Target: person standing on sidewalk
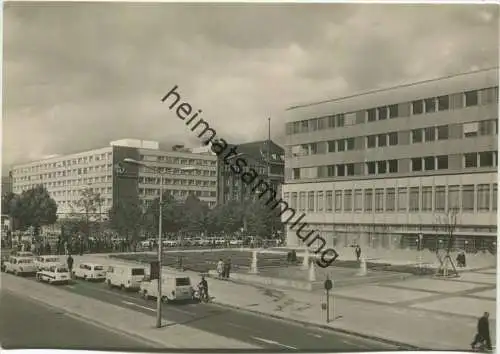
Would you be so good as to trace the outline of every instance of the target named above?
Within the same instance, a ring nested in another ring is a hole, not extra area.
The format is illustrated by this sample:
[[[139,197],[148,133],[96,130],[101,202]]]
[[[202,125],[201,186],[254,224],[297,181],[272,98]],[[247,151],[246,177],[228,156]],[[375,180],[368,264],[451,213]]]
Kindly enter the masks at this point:
[[[474,340],[471,344],[473,351],[478,343],[485,342],[488,350],[492,350],[492,348],[489,327],[489,313],[485,312],[481,318],[479,318],[477,326],[477,333],[475,336]]]
[[[231,270],[231,258],[228,258],[226,262],[226,278],[229,279]]]
[[[356,245],[355,252],[358,263],[360,261],[361,253],[361,249],[359,245]]]
[[[218,277],[221,279],[223,277],[224,267],[224,263],[222,259],[219,259],[219,260],[217,264],[217,269]]]
[[[70,253],[67,259],[67,263],[70,275],[71,277],[73,273],[72,274],[73,265],[74,261],[71,255]]]

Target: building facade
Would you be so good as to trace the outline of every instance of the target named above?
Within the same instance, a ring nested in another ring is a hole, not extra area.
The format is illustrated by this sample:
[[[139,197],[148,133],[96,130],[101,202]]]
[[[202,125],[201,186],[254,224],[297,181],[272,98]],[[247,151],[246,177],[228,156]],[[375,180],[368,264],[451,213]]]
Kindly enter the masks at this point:
[[[12,192],[12,179],[9,173],[9,176],[2,176],[1,189],[2,196],[8,194]]]
[[[271,141],[266,140],[236,145],[229,145],[226,151],[229,151],[231,147],[235,147],[239,158],[245,159],[249,168],[253,168],[258,173],[260,178],[268,183],[276,191],[278,196],[281,195],[281,186],[284,181],[284,149],[278,145]],[[218,157],[217,200],[217,204],[224,204],[230,201],[242,201],[250,199],[254,197],[256,192],[252,192],[252,187],[245,184],[241,180],[240,175],[236,174],[230,169],[231,163],[224,163],[225,152]]]
[[[185,199],[191,192],[211,206],[216,204],[216,157],[209,154],[194,154],[189,152],[161,151],[157,142],[128,139],[112,142],[108,147],[42,160],[14,166],[12,170],[13,193],[19,193],[40,184],[44,185],[58,205],[58,213],[60,217],[69,216],[76,212],[80,212],[76,206],[83,190],[89,188],[102,196],[100,214],[105,216],[112,206],[122,200],[139,201],[146,207],[159,195],[160,179],[158,174],[144,167],[123,163],[124,158],[132,158],[160,171],[163,177],[164,190],[169,192],[178,199]]]
[[[306,214],[304,221],[319,230],[329,245],[340,246],[356,243],[373,247],[414,247],[421,236],[424,247],[434,248],[445,242],[445,229],[453,226],[457,247],[485,248],[495,244],[497,232],[498,91],[498,69],[489,69],[401,86],[323,102],[293,107],[286,111],[285,184],[283,188],[283,198],[293,208]],[[302,244],[295,231],[287,229],[287,242],[291,245]]]

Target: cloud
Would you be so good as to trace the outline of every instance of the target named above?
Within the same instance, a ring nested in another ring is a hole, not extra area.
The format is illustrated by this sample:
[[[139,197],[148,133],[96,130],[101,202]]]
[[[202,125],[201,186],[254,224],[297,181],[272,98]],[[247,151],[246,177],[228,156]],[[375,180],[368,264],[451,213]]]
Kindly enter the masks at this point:
[[[216,128],[220,136],[235,143],[267,138],[267,117],[271,116],[273,138],[280,142],[284,133],[283,110],[293,104],[330,98],[385,86],[498,65],[499,16],[497,6],[477,5],[281,4],[245,4],[39,3],[8,2],[4,6],[3,166],[54,154],[63,154],[107,145],[112,140],[127,137],[134,137],[171,143],[197,143],[193,133],[159,100],[176,83],[184,99],[203,112],[204,118]]]

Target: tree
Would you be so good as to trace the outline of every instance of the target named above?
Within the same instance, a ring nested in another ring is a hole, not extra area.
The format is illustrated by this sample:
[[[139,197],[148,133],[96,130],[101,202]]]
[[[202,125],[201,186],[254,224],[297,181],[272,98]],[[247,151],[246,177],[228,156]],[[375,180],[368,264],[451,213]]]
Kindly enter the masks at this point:
[[[198,197],[191,193],[186,199],[183,204],[183,215],[184,219],[182,223],[182,230],[191,233],[198,233],[205,232],[207,228],[207,216],[210,210],[207,203],[201,201]]]
[[[140,231],[144,223],[144,214],[141,206],[137,203],[121,201],[109,209],[109,218],[110,224],[113,230],[126,237],[126,240],[137,241],[139,237]]]
[[[267,239],[271,238],[275,232],[283,228],[279,213],[280,211],[278,207],[273,209],[266,205],[263,200],[255,200],[246,210],[247,230],[251,235]]]
[[[436,273],[444,276],[448,276],[451,269],[453,275],[458,277],[458,273],[453,260],[450,254],[452,250],[455,240],[455,232],[457,224],[458,218],[458,209],[454,208],[450,208],[446,214],[442,215],[438,215],[436,218],[438,222],[438,229],[442,230],[446,236],[446,248],[444,256],[439,254],[439,247],[436,248],[436,255],[440,264]]]
[[[162,197],[162,229],[163,233],[171,233],[176,232],[182,229],[185,218],[184,219],[183,205],[176,200],[169,192],[165,192]],[[156,198],[147,210],[146,213],[146,222],[150,229],[158,230],[159,212],[159,198]]]
[[[41,184],[31,189],[24,191],[18,198],[14,198],[11,207],[11,216],[16,219],[16,223],[19,229],[24,230],[32,226],[34,230],[34,236],[38,238],[40,231],[40,227],[46,225],[50,225],[56,222],[57,218],[57,204],[50,196],[47,190]]]
[[[101,216],[100,211],[103,199],[99,193],[95,193],[91,187],[87,187],[81,191],[79,200],[75,204],[77,211],[72,213],[79,218],[83,215],[85,221],[84,225],[83,232],[87,238],[90,236],[90,221],[97,215]]]

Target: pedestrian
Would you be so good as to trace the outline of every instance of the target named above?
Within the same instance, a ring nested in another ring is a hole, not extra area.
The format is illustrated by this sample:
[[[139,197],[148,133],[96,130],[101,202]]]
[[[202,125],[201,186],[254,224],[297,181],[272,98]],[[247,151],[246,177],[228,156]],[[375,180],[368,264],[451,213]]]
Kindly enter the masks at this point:
[[[203,290],[203,294],[200,294],[200,300],[204,300],[208,301],[209,299],[208,287],[208,283],[204,275],[202,275],[201,280],[199,284]]]
[[[356,245],[355,252],[358,263],[359,262],[361,257],[361,249],[359,245]]]
[[[231,270],[231,258],[229,258],[227,259],[226,268],[226,278],[229,279]]]
[[[224,263],[222,259],[219,259],[219,260],[217,264],[217,271],[219,279],[221,279],[223,276],[224,267]]]
[[[488,312],[484,312],[483,316],[478,320],[477,327],[477,333],[475,336],[474,340],[471,344],[472,349],[474,350],[476,345],[479,343],[485,343],[488,350],[492,350],[492,348],[489,327],[489,314]]]
[[[74,260],[71,255],[72,254],[69,254],[67,260],[68,269],[70,273],[71,275],[72,273],[72,272]]]

